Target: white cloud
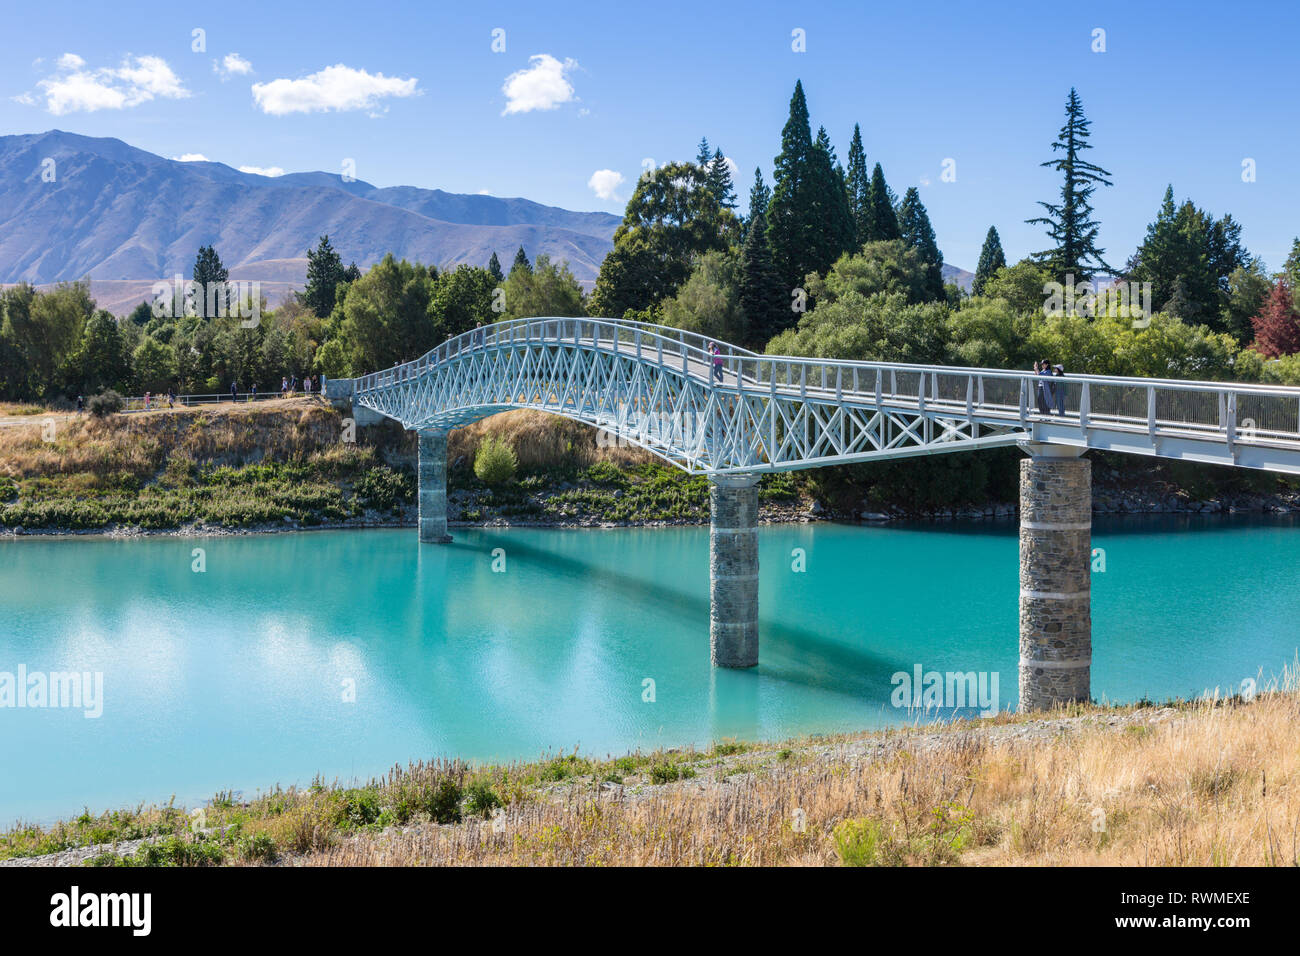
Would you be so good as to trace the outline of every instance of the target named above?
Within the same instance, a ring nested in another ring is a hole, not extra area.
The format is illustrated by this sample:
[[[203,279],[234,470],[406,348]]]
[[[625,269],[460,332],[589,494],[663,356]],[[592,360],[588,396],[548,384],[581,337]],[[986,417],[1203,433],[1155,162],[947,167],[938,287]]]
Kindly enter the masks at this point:
[[[251,62],[243,58],[236,51],[225,55],[221,60],[213,60],[213,68],[223,81],[235,75],[248,75],[254,72]]]
[[[252,90],[256,104],[267,114],[281,116],[297,112],[305,113],[364,109],[373,111],[382,97],[406,97],[419,94],[416,78],[385,77],[382,73],[373,74],[337,63],[311,75],[297,79],[278,78],[267,83],[253,84]]]
[[[188,98],[189,92],[164,59],[156,56],[125,56],[120,66],[87,70],[83,58],[73,53],[64,53],[58,58],[56,72],[37,83],[38,94],[25,93],[13,98],[28,105],[38,105],[42,99],[48,112],[57,116],[80,111],[91,112],[103,109],[119,109],[136,106],[158,97],[172,99]]]
[[[619,198],[616,193],[617,188],[624,182],[624,176],[619,172],[608,169],[603,169],[593,172],[587,184],[601,200],[618,200]]]
[[[204,154],[198,153],[186,153],[179,156],[173,156],[172,159],[181,162],[211,162]]]
[[[504,81],[502,91],[508,99],[502,115],[540,110],[550,110],[575,99],[574,88],[567,78],[567,74],[578,66],[577,61],[567,58],[562,62],[546,53],[529,57],[530,67],[511,74]]]
[[[262,167],[245,165],[238,168],[241,172],[274,178],[285,174],[285,169],[276,166],[268,167]]]

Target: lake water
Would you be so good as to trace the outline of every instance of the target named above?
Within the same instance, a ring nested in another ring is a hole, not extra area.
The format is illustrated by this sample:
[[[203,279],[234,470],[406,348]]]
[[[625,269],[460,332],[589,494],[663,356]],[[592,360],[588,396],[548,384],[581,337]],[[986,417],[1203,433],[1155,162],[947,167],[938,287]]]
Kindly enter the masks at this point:
[[[191,805],[225,789],[252,795],[274,785],[366,777],[412,759],[452,754],[475,760],[525,758],[574,747],[599,755],[737,737],[751,739],[867,728],[917,719],[891,706],[892,674],[923,670],[997,672],[1001,707],[1015,707],[1017,657],[1017,543],[1015,522],[884,527],[778,526],[760,529],[762,661],[754,671],[714,671],[708,660],[708,529],[550,530],[458,530],[452,546],[418,546],[414,529],[192,538],[0,540],[0,673],[98,672],[103,674],[102,716],[91,720],[78,709],[0,709],[0,825],[176,798]],[[1171,518],[1097,521],[1093,544],[1105,551],[1105,572],[1094,573],[1094,696],[1117,701],[1192,695],[1279,673],[1295,661],[1300,638],[1300,528],[1289,519]],[[194,548],[203,548],[206,571],[195,572]],[[799,548],[807,570],[794,571]]]

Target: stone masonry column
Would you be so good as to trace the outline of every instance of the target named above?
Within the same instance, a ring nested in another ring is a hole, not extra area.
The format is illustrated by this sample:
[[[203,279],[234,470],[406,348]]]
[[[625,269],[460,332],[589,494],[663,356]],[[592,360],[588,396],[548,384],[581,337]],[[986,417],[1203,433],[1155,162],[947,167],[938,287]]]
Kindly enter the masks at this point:
[[[419,456],[418,467],[419,541],[423,543],[448,543],[453,539],[447,532],[447,501],[446,496],[447,432],[443,430],[418,431]]]
[[[1020,446],[1030,456],[1020,462],[1020,504],[1019,701],[1021,711],[1044,709],[1057,704],[1090,699],[1091,634],[1090,597],[1091,553],[1091,462],[1080,457],[1082,449],[1026,441]]]
[[[711,526],[710,531],[710,629],[711,657],[713,666],[743,668],[757,665],[759,649],[758,620],[758,588],[759,576],[757,540],[758,499],[757,476],[719,476],[710,479]]]

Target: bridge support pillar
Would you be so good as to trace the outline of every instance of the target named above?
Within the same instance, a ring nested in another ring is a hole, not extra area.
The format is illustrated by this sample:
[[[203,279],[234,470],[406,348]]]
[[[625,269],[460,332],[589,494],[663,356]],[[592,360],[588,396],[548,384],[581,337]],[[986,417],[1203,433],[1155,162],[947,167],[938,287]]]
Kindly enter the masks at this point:
[[[1090,700],[1091,636],[1090,580],[1091,570],[1091,462],[1080,457],[1081,449],[1025,441],[1020,447],[1030,456],[1020,462],[1020,506],[1019,701],[1021,711],[1044,709],[1058,704]]]
[[[446,496],[447,434],[445,430],[418,431],[419,458],[418,471],[419,540],[423,543],[448,543],[453,539],[447,532],[447,500]]]
[[[710,531],[710,628],[711,657],[713,666],[743,668],[757,665],[759,649],[758,618],[758,590],[759,576],[757,540],[758,499],[757,476],[720,476],[710,479],[711,526]]]

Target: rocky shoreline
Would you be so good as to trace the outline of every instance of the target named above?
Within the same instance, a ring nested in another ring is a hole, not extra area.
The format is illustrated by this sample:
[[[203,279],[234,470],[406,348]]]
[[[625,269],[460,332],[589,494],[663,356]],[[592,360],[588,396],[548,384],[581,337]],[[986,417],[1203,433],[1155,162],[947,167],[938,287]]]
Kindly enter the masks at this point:
[[[117,525],[91,529],[0,527],[0,538],[89,536],[114,538],[161,537],[208,537],[309,531],[416,527],[418,514],[412,505],[396,516],[373,513],[344,521],[309,523],[293,520],[249,526],[232,527],[198,522],[166,530]],[[1181,515],[1277,515],[1300,514],[1300,493],[1262,494],[1233,494],[1197,501],[1184,495],[1168,493],[1141,493],[1100,489],[1093,495],[1093,515],[1118,516]],[[1014,519],[1019,508],[1013,502],[915,512],[890,507],[876,511],[865,507],[849,512],[835,511],[815,502],[763,502],[760,507],[760,525],[797,524],[827,521],[880,525],[895,521],[934,522]],[[462,491],[449,496],[449,528],[534,528],[587,529],[688,527],[708,525],[708,515],[635,521],[607,519],[596,510],[575,509],[558,520],[538,519],[503,514],[484,501],[481,493]],[[465,511],[481,511],[481,518],[466,520]]]

